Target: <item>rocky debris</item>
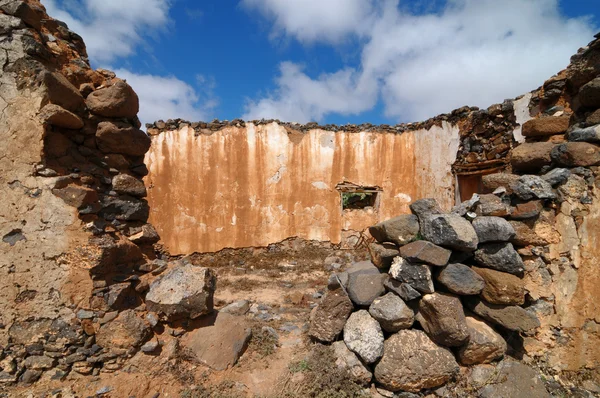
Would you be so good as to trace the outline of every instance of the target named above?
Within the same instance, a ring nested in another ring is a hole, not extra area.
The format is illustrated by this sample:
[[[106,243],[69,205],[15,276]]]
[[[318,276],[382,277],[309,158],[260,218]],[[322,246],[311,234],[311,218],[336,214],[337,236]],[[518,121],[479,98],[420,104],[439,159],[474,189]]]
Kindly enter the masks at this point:
[[[597,125],[581,129],[574,130],[568,134],[568,141],[579,142],[600,143],[600,124]]]
[[[597,146],[587,142],[570,142],[558,145],[552,150],[551,156],[554,162],[560,166],[565,167],[588,167],[600,164],[600,148]]]
[[[484,300],[474,299],[468,302],[470,308],[474,313],[487,320],[503,327],[509,330],[525,333],[534,330],[540,326],[540,322],[534,314],[518,306],[505,306],[487,303]]]
[[[451,251],[438,246],[430,242],[423,240],[419,240],[400,247],[400,255],[407,260],[414,263],[424,263],[436,266],[443,266],[447,264],[451,254]]]
[[[496,195],[492,194],[485,194],[480,196],[479,203],[475,209],[475,213],[479,216],[495,216],[502,217],[510,215],[511,211],[510,205],[504,202],[501,198]]]
[[[522,200],[541,199],[554,199],[556,196],[550,184],[540,177],[532,175],[525,175],[520,177],[511,187],[512,191]]]
[[[184,264],[176,267],[157,278],[151,285],[146,297],[146,305],[148,310],[160,314],[170,321],[182,318],[189,318],[194,319],[213,311],[213,297],[216,286],[216,278],[213,271],[209,268],[197,267],[190,264]]]
[[[546,181],[553,187],[560,185],[566,182],[571,174],[570,169],[560,168],[555,168],[550,171],[541,177]]]
[[[185,334],[180,341],[180,345],[197,360],[215,370],[224,370],[236,364],[239,358],[244,352],[247,347],[252,335],[251,329],[246,323],[243,317],[236,316],[225,313],[214,312],[197,320],[196,329]]]
[[[437,245],[448,247],[460,251],[472,251],[477,249],[478,241],[476,233],[469,221],[456,214],[436,214],[424,218],[421,222],[421,233],[425,239]]]
[[[139,232],[131,234],[128,238],[129,240],[138,245],[148,244],[152,244],[158,242],[160,238],[157,232],[154,227],[150,224],[146,224],[139,228]]]
[[[378,297],[385,293],[385,289],[383,285],[383,280],[385,275],[377,273],[359,272],[361,271],[349,273],[348,282],[346,289],[350,298],[355,305],[362,306],[368,306]]]
[[[332,343],[332,346],[336,360],[335,364],[339,367],[337,368],[346,370],[354,381],[359,384],[365,386],[369,385],[372,379],[372,373],[361,361],[354,352],[350,351],[342,340]]]
[[[379,322],[383,330],[390,333],[396,332],[402,329],[410,328],[414,321],[414,311],[406,305],[402,299],[393,293],[389,293],[379,298],[375,299],[369,308],[369,313],[373,318]]]
[[[113,348],[128,349],[132,347],[138,347],[150,336],[151,332],[149,325],[142,319],[136,315],[135,311],[131,310],[126,310],[119,313],[119,316],[111,322],[105,324],[100,327],[96,335],[96,342],[100,347],[109,348]]]
[[[84,124],[81,118],[75,114],[65,109],[58,105],[52,104],[48,104],[40,111],[39,115],[40,119],[45,123],[58,127],[76,130],[83,128]]]
[[[242,316],[248,313],[250,306],[250,302],[247,300],[239,300],[228,305],[219,310],[220,313],[225,313],[233,315]]]
[[[503,357],[507,349],[507,345],[505,340],[489,326],[484,322],[473,317],[466,317],[466,321],[469,334],[468,342],[458,350],[457,357],[461,364],[466,365],[472,365],[476,364],[489,363]]]
[[[428,265],[422,264],[413,264],[401,257],[396,257],[393,262],[388,274],[394,279],[400,282],[408,284],[414,289],[422,293],[434,293],[434,286],[431,271]]]
[[[451,211],[451,213],[458,214],[459,216],[464,217],[475,209],[475,207],[479,204],[480,198],[479,194],[474,193],[471,199],[464,201],[458,205],[454,206]]]
[[[417,330],[402,330],[388,338],[386,342],[383,356],[375,368],[374,377],[383,387],[391,391],[400,391],[417,392],[423,389],[441,386],[458,374],[459,368],[453,355],[450,350],[439,346],[429,339],[423,331]]]
[[[522,127],[522,134],[526,137],[536,137],[554,135],[560,134],[566,132],[569,126],[570,119],[570,115],[564,115],[555,117],[551,116],[538,118],[530,120],[524,123]]]
[[[407,283],[401,282],[389,277],[384,280],[384,286],[388,291],[393,293],[399,296],[402,300],[407,301],[414,300],[422,296],[420,293]]]
[[[99,89],[89,94],[86,100],[86,105],[92,113],[102,116],[117,118],[135,118],[139,110],[139,100],[137,95],[134,91],[128,84],[121,80],[117,80],[115,83],[108,87]]]
[[[132,196],[141,198],[147,195],[146,188],[143,182],[137,178],[126,174],[119,174],[114,176],[112,180],[113,189],[118,193]]]
[[[421,325],[429,337],[438,344],[449,347],[457,347],[462,345],[468,340],[469,335],[462,305],[460,299],[454,296],[444,293],[434,293],[425,296],[420,300],[416,319]]]
[[[478,391],[478,396],[482,398],[511,398],[523,396],[530,398],[550,398],[551,396],[547,391],[541,378],[539,373],[527,365],[511,360],[505,360],[497,365],[492,379],[487,381]]]
[[[484,279],[476,273],[469,267],[463,264],[453,263],[443,268],[437,275],[437,281],[445,287],[452,293],[460,295],[477,295],[484,289],[485,285]]]
[[[499,217],[485,216],[477,217],[472,223],[478,238],[480,244],[490,242],[503,242],[510,241],[516,234],[510,223],[504,219]]]
[[[441,214],[442,210],[439,204],[435,199],[431,198],[425,198],[413,202],[409,206],[413,214],[417,216],[420,221],[426,217],[432,215],[437,214]]]
[[[589,82],[582,86],[579,92],[579,100],[581,104],[586,107],[593,108],[600,108],[600,77],[597,77]]]
[[[485,282],[485,286],[481,292],[481,297],[486,301],[493,304],[514,305],[520,305],[524,304],[525,298],[525,292],[524,281],[516,276],[506,273],[484,268],[473,267],[472,270],[478,274]]]
[[[374,242],[369,244],[369,251],[371,258],[372,263],[377,267],[381,269],[386,269],[390,267],[392,262],[395,257],[399,255],[399,251],[396,245],[392,243],[380,243]]]
[[[358,355],[365,363],[370,364],[376,362],[383,355],[384,345],[384,337],[379,323],[365,310],[360,310],[350,315],[344,327],[344,341],[347,347]]]
[[[110,121],[103,121],[98,124],[96,135],[96,140],[99,150],[105,153],[113,153],[131,156],[142,156],[147,152],[151,144],[150,138],[142,131],[124,122]]]
[[[328,291],[323,298],[312,314],[308,334],[312,337],[323,342],[330,342],[334,341],[344,328],[346,321],[354,309],[353,305],[346,292],[341,288]]]
[[[419,232],[419,221],[417,217],[408,213],[407,215],[401,215],[379,223],[369,228],[370,233],[379,243],[392,242],[398,245],[403,245],[415,240]]]
[[[488,243],[480,246],[480,247],[475,253],[474,260],[481,266],[499,271],[506,272],[517,275],[522,274],[524,270],[524,265],[521,258],[511,243]]]
[[[550,165],[552,163],[551,152],[555,145],[555,144],[548,142],[537,142],[535,143],[524,143],[513,149],[511,159],[511,165],[515,171],[528,172],[538,172],[542,167]]]

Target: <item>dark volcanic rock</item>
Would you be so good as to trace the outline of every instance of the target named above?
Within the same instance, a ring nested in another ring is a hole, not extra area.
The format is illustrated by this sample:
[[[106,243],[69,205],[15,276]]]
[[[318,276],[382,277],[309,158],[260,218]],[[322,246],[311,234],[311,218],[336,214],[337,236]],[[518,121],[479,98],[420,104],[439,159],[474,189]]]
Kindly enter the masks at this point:
[[[369,308],[370,315],[379,322],[383,330],[387,332],[392,333],[411,327],[414,321],[414,311],[406,305],[402,299],[393,293],[389,293],[379,298],[375,299]]]
[[[492,269],[517,275],[522,274],[524,267],[523,261],[511,243],[489,243],[481,245],[479,249],[475,253],[475,261],[481,266]]]
[[[388,242],[392,242],[398,245],[404,245],[414,240],[417,236],[419,232],[419,221],[417,217],[411,214],[401,215],[379,223],[369,228],[370,233],[379,243]]]
[[[392,278],[400,282],[406,283],[416,290],[422,293],[434,293],[434,287],[432,279],[431,271],[428,265],[422,264],[413,264],[401,257],[396,257],[390,269],[389,274]]]
[[[419,322],[429,337],[436,343],[444,346],[453,347],[461,346],[468,340],[469,336],[468,330],[462,305],[459,298],[445,293],[435,293],[433,294],[425,295],[419,302],[418,312],[415,319]]]
[[[451,251],[438,246],[430,242],[423,240],[419,240],[400,247],[400,255],[411,262],[416,263],[424,263],[437,266],[443,266],[447,264],[451,254]]]
[[[369,244],[369,252],[371,256],[371,260],[375,266],[381,269],[386,269],[390,267],[392,262],[395,257],[399,255],[399,251],[397,247],[394,243],[378,243],[374,242],[374,243]]]
[[[478,239],[475,231],[471,223],[462,217],[456,214],[438,214],[425,217],[421,222],[421,233],[425,239],[437,245],[448,247],[460,251],[472,251],[476,249],[478,244]]]
[[[485,285],[484,279],[467,266],[462,264],[449,264],[440,271],[437,276],[437,280],[452,293],[463,295],[477,295],[482,291]]]
[[[515,235],[514,229],[509,222],[502,218],[498,217],[490,217],[482,216],[473,220],[472,224],[477,234],[480,243],[493,242],[506,242],[511,240]]]
[[[420,293],[407,283],[401,282],[389,277],[384,280],[384,286],[388,291],[393,293],[399,296],[402,300],[406,301],[410,301],[422,297]]]
[[[467,317],[466,320],[470,337],[467,343],[458,350],[457,357],[462,365],[471,365],[485,363],[489,363],[503,357],[506,351],[507,347],[506,341],[486,323],[473,317]]]
[[[491,322],[513,331],[522,332],[528,332],[540,326],[540,322],[534,314],[518,306],[505,306],[487,303],[479,299],[470,299],[468,303],[469,307],[474,313]]]
[[[383,280],[386,274],[372,273],[354,272],[349,274],[347,289],[348,295],[352,301],[354,303],[359,306],[368,306],[378,297],[385,293],[385,289],[383,285]]]
[[[415,201],[411,204],[409,206],[413,214],[417,216],[420,220],[427,216],[435,214],[441,214],[442,210],[439,204],[435,199],[431,198],[426,198]]]
[[[521,200],[542,199],[553,199],[557,197],[553,190],[551,185],[539,176],[529,175],[520,176],[516,182],[511,185],[512,190]]]
[[[347,320],[354,309],[353,304],[342,288],[328,291],[323,298],[312,314],[308,334],[314,338],[324,342],[333,342],[342,331]]]

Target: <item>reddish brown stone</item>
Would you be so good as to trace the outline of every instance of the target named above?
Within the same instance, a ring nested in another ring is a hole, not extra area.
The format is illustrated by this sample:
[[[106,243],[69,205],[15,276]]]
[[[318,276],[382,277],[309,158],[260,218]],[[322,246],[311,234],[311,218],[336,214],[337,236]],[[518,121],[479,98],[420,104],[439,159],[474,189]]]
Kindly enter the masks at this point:
[[[554,117],[552,116],[533,119],[523,124],[522,131],[523,136],[528,137],[535,137],[553,135],[566,132],[569,126],[570,115],[564,115],[562,116]]]
[[[513,150],[512,153],[511,163],[515,171],[538,172],[543,166],[550,165],[552,161],[550,154],[554,146],[554,144],[547,142],[539,142],[537,143],[525,143],[520,145]]]
[[[569,142],[556,146],[552,151],[551,156],[553,161],[562,166],[569,167],[585,167],[594,166],[600,164],[600,147],[586,142]]]
[[[65,201],[69,205],[80,209],[90,204],[98,201],[98,197],[97,192],[93,189],[81,186],[74,185],[70,185],[66,187],[59,189],[53,189],[53,194],[59,197]]]
[[[543,207],[541,201],[537,200],[528,202],[517,204],[513,209],[511,213],[511,218],[517,220],[527,219],[538,216]]]
[[[516,276],[506,273],[484,268],[472,267],[473,272],[474,271],[485,280],[485,286],[481,293],[481,297],[488,302],[493,304],[520,305],[524,304],[525,294],[524,281]]]

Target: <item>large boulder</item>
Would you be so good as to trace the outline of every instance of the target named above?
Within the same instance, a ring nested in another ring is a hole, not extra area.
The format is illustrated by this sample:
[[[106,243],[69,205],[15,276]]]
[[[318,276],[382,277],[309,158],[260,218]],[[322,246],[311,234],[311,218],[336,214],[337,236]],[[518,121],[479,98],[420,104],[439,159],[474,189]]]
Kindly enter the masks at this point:
[[[460,299],[454,296],[443,293],[426,294],[420,301],[416,318],[419,322],[429,337],[438,344],[450,347],[457,347],[462,345],[468,340],[469,336],[468,330],[462,305]]]
[[[413,214],[417,216],[421,220],[426,217],[435,214],[441,214],[442,210],[439,204],[436,199],[432,198],[424,198],[413,202],[409,206]]]
[[[216,278],[214,272],[208,268],[194,266],[190,264],[177,266],[159,277],[152,283],[146,296],[146,306],[148,310],[160,314],[170,321],[180,318],[189,318],[194,319],[213,311],[213,298],[216,285]]]
[[[479,243],[494,242],[506,242],[511,240],[515,235],[514,229],[509,222],[502,218],[499,217],[483,216],[473,220],[472,224],[478,237]]]
[[[83,106],[84,100],[79,90],[64,77],[61,73],[45,71],[42,78],[43,83],[43,87],[50,103],[59,105],[68,110],[74,112]]]
[[[554,199],[556,195],[553,190],[551,185],[542,178],[538,176],[530,175],[523,175],[511,185],[511,189],[515,194],[518,197],[523,200],[540,199]]]
[[[480,246],[480,247],[475,253],[474,258],[477,263],[482,266],[488,268],[517,275],[522,274],[524,270],[524,265],[520,255],[516,251],[511,243],[488,243]]]
[[[494,191],[499,188],[505,188],[508,194],[512,193],[511,186],[519,179],[519,175],[504,173],[495,173],[482,176],[482,183],[485,189],[490,192]]]
[[[525,289],[523,280],[514,275],[485,268],[472,267],[473,271],[477,273],[485,282],[485,286],[481,292],[481,297],[486,301],[493,304],[514,305],[520,305],[524,304],[525,298]]]
[[[147,193],[146,188],[142,180],[127,174],[119,174],[114,176],[112,182],[113,188],[117,193],[135,196],[136,197],[145,197]]]
[[[377,267],[381,269],[386,269],[390,267],[392,262],[395,257],[399,255],[399,251],[397,247],[394,243],[382,243],[374,242],[369,244],[369,251],[371,258],[372,263]]]
[[[568,137],[569,141],[580,142],[596,143],[600,143],[600,124],[582,129],[577,129],[569,133]]]
[[[448,247],[455,250],[468,252],[476,249],[478,244],[478,239],[475,231],[469,221],[462,217],[456,214],[438,214],[425,217],[421,222],[421,233],[425,239],[437,245]]]
[[[399,297],[393,293],[389,293],[379,298],[375,299],[369,308],[370,315],[379,322],[383,330],[387,332],[392,333],[411,327],[414,321],[414,311]]]
[[[105,121],[99,123],[96,134],[96,141],[99,149],[105,153],[111,153],[122,154],[130,156],[142,156],[149,150],[151,143],[150,138],[142,131],[126,123],[117,121]]]
[[[349,273],[348,282],[346,288],[349,296],[353,303],[359,306],[368,306],[378,297],[385,293],[385,289],[383,283],[386,274],[362,272],[353,272]]]
[[[245,322],[243,317],[233,315],[225,313],[215,312],[207,316],[201,318],[194,323],[194,330],[184,335],[180,342],[186,353],[192,356],[191,357],[215,370],[225,370],[235,364],[247,347],[252,335],[251,328]]]
[[[119,80],[116,83],[108,87],[99,89],[89,94],[86,100],[86,105],[92,113],[102,116],[116,118],[135,118],[139,110],[139,100],[137,95],[131,87],[123,81]]]
[[[396,257],[393,262],[391,268],[390,266],[389,274],[392,278],[398,281],[409,285],[416,290],[422,293],[433,293],[435,289],[434,288],[431,271],[428,265],[424,264],[413,264],[401,257]]]
[[[454,263],[443,268],[437,275],[438,282],[448,289],[451,293],[462,295],[477,295],[484,289],[485,285],[484,279],[476,273],[469,267],[463,264]]]
[[[443,266],[447,264],[451,254],[451,251],[424,240],[419,240],[400,247],[400,255],[411,262],[416,263],[424,263],[436,266]]]
[[[533,313],[518,306],[506,306],[491,304],[479,299],[471,299],[468,303],[470,309],[476,314],[492,323],[499,325],[509,330],[525,333],[537,328],[540,326],[540,321]]]
[[[108,220],[112,220],[114,219],[126,221],[147,221],[150,209],[147,201],[127,195],[113,196],[106,195],[100,199],[101,208],[99,215]]]
[[[366,386],[371,382],[372,376],[371,372],[360,360],[355,353],[349,350],[343,341],[337,341],[331,345],[336,362],[335,363],[338,368],[347,372],[353,381],[361,385]]]
[[[47,104],[42,109],[39,114],[40,119],[45,123],[58,127],[77,130],[83,128],[84,124],[81,118],[75,114],[65,109],[58,105],[52,104]]]
[[[384,345],[384,337],[379,323],[365,310],[359,310],[351,315],[348,319],[344,328],[344,341],[347,347],[358,355],[365,363],[370,364],[376,362],[383,355]]]
[[[511,163],[514,171],[531,172],[538,172],[543,167],[551,164],[552,160],[550,155],[555,144],[548,142],[539,142],[535,143],[523,143],[512,150]]]
[[[375,368],[374,375],[377,382],[390,391],[402,391],[417,392],[422,389],[438,387],[444,384],[454,377],[459,371],[459,367],[451,351],[435,344],[422,330],[401,330],[389,338],[385,343],[384,355]]]
[[[541,176],[547,182],[553,187],[555,187],[564,183],[567,181],[571,174],[570,170],[565,168],[554,168],[547,173]]]
[[[141,318],[137,316],[134,310],[125,310],[120,313],[117,318],[112,321],[101,326],[96,334],[96,344],[104,348],[129,349],[132,347],[139,347],[151,334],[150,325]]]
[[[509,204],[504,202],[501,198],[496,195],[492,194],[485,194],[480,196],[479,203],[475,209],[475,213],[479,216],[496,216],[501,217],[510,215],[511,210]]]
[[[379,243],[388,242],[392,242],[398,245],[404,245],[414,240],[418,236],[419,230],[419,220],[415,215],[409,214],[401,215],[379,223],[369,228],[370,233]]]
[[[498,364],[494,373],[494,377],[486,382],[477,392],[477,396],[481,398],[514,398],[518,397],[535,398],[551,398],[544,385],[544,382],[539,372],[524,364],[513,360],[505,360]]]
[[[342,288],[338,287],[337,289],[328,291],[323,298],[312,314],[308,334],[312,337],[323,342],[333,342],[342,331],[347,320],[354,308],[352,303],[348,296]]]
[[[600,147],[587,142],[567,142],[569,143],[564,143],[557,146],[553,149],[551,155],[554,162],[563,167],[588,167],[600,164]]]
[[[467,343],[458,350],[457,357],[461,364],[466,365],[470,365],[488,363],[503,357],[507,349],[506,341],[486,323],[473,317],[467,317],[466,320],[470,337]]]
[[[522,134],[526,137],[535,137],[561,134],[566,132],[569,126],[570,119],[570,115],[563,115],[561,116],[549,116],[530,120],[524,123],[522,127]]]
[[[586,107],[593,108],[600,108],[600,77],[598,77],[582,86],[579,92],[579,100],[582,105]]]

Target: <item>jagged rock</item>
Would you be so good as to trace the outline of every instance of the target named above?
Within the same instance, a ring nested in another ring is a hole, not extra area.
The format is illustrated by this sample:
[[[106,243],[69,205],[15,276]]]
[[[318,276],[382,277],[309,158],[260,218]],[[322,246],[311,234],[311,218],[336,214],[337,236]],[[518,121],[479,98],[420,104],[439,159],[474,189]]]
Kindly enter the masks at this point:
[[[124,122],[112,121],[105,121],[98,124],[96,135],[96,139],[98,147],[103,153],[113,153],[122,154],[130,156],[142,156],[147,152],[151,144],[150,138],[142,131]]]
[[[466,317],[466,321],[470,337],[467,343],[458,350],[457,357],[461,364],[466,365],[470,365],[488,363],[503,357],[506,351],[507,347],[506,341],[488,325],[482,321],[472,317]]]
[[[41,376],[43,372],[44,371],[38,370],[34,370],[28,369],[21,375],[19,379],[22,383],[27,384],[31,384],[37,381]]]
[[[384,274],[359,272],[353,272],[349,274],[347,287],[346,288],[349,296],[353,303],[359,306],[368,306],[378,297],[382,295],[385,291],[383,284]]]
[[[155,352],[159,347],[160,345],[158,341],[159,340],[153,339],[144,344],[140,347],[140,350],[145,353],[150,353]]]
[[[189,318],[194,319],[213,311],[213,297],[216,285],[216,278],[213,271],[208,268],[194,266],[190,264],[186,264],[174,268],[157,278],[151,285],[146,297],[146,305],[148,310],[161,314],[169,320],[174,320],[180,318]]]
[[[369,308],[370,315],[379,322],[383,330],[387,332],[392,333],[411,327],[414,321],[414,311],[406,305],[402,299],[393,293],[389,293],[379,298],[375,299]]]
[[[555,187],[562,184],[567,181],[571,173],[569,169],[561,168],[555,168],[541,177],[552,186]]]
[[[252,335],[251,328],[246,323],[243,317],[236,316],[224,313],[213,312],[213,313],[199,319],[195,323],[195,330],[186,333],[180,342],[181,346],[197,360],[215,370],[224,370],[235,365],[247,347]]]
[[[437,276],[437,280],[452,293],[462,295],[477,295],[482,291],[485,285],[483,278],[476,273],[469,267],[463,264],[454,263],[456,264],[450,264],[442,269]]]
[[[40,111],[39,116],[43,122],[51,125],[68,129],[75,129],[75,130],[83,128],[84,124],[81,118],[75,114],[65,109],[58,105],[52,104],[48,104]]]
[[[485,194],[480,196],[480,200],[477,206],[475,211],[478,216],[496,216],[501,217],[510,215],[511,210],[509,205],[496,195],[492,194]]]
[[[0,35],[5,35],[12,31],[16,29],[22,29],[25,25],[21,19],[7,14],[0,14]]]
[[[389,272],[389,275],[394,279],[400,282],[406,283],[416,290],[422,293],[434,293],[434,287],[432,279],[431,271],[428,265],[422,264],[413,264],[401,257],[396,257],[393,262]]]
[[[1,3],[0,9],[9,15],[15,16],[24,22],[24,23],[38,31],[40,31],[42,26],[41,21],[43,16],[43,12],[37,7],[31,5],[24,1],[18,1],[15,0],[11,1]]]
[[[483,385],[477,393],[480,398],[513,398],[517,397],[538,398],[550,398],[551,396],[547,391],[541,378],[539,373],[527,365],[511,360],[505,360],[497,365],[493,378]]]
[[[34,355],[26,358],[24,362],[25,368],[35,370],[45,370],[50,369],[54,366],[56,362],[54,358],[51,358],[47,356],[40,355],[38,356]]]
[[[248,312],[250,308],[250,304],[248,300],[239,300],[228,305],[219,310],[220,313],[227,313],[233,315],[243,316]]]
[[[430,242],[424,240],[420,240],[408,244],[400,248],[400,255],[411,262],[416,263],[424,263],[436,266],[443,266],[447,264],[451,254],[451,251],[438,246]]]
[[[388,242],[392,242],[401,245],[407,244],[416,238],[419,232],[419,221],[417,217],[410,214],[401,215],[379,223],[369,228],[370,233],[379,243]]]
[[[548,142],[539,142],[535,143],[523,143],[512,150],[511,163],[514,171],[531,172],[538,172],[543,167],[551,164],[552,160],[550,155],[555,144]]]
[[[96,190],[87,187],[71,184],[63,188],[57,189],[53,189],[52,192],[54,195],[62,199],[68,205],[74,207],[78,209],[82,209],[98,201],[98,195]]]
[[[572,203],[577,203],[581,201],[581,199],[588,196],[588,184],[585,178],[578,175],[572,174],[565,183],[558,188],[558,197],[561,202],[568,201]]]
[[[507,191],[508,194],[512,193],[511,186],[519,179],[518,175],[503,173],[495,173],[482,176],[482,183],[486,190],[492,192],[499,188],[504,187]]]
[[[399,251],[396,245],[392,243],[378,243],[374,242],[374,243],[369,244],[369,251],[371,258],[372,263],[376,266],[381,269],[386,269],[390,267],[392,262],[395,257],[399,255]]]
[[[365,363],[370,364],[375,362],[383,355],[384,345],[384,337],[379,323],[365,310],[360,310],[351,314],[344,327],[344,341],[347,347],[358,355]]]
[[[436,387],[444,384],[458,374],[459,368],[451,351],[437,345],[427,337],[423,331],[417,330],[401,330],[389,338],[385,343],[384,355],[375,368],[374,375],[377,382],[390,391],[402,391],[417,392],[423,389]]]
[[[125,174],[119,174],[114,176],[112,181],[113,189],[118,193],[129,195],[136,197],[145,197],[147,193],[146,188],[143,182],[139,179],[135,177]]]
[[[421,221],[421,233],[425,239],[437,245],[448,247],[460,251],[474,251],[477,247],[478,241],[477,236],[470,222],[460,216],[453,214],[439,214],[426,217]]]
[[[554,162],[563,167],[585,167],[594,166],[600,164],[600,149],[598,146],[585,142],[567,142],[569,143],[564,143],[557,146],[553,149],[551,155]]]
[[[150,224],[146,224],[142,226],[140,231],[130,236],[129,235],[129,240],[139,245],[142,244],[152,244],[158,242],[160,238],[157,232],[154,227]]]
[[[108,220],[112,220],[114,219],[128,221],[146,221],[149,216],[149,207],[147,201],[142,199],[138,199],[127,195],[123,195],[119,197],[105,196],[100,200],[101,208],[99,215]]]
[[[457,214],[462,217],[463,217],[473,210],[478,205],[480,200],[480,196],[475,193],[471,199],[464,201],[458,205],[452,208],[451,213]]]
[[[474,260],[481,266],[499,271],[506,272],[517,275],[522,273],[524,269],[523,261],[511,243],[490,243],[479,246],[481,247],[475,252]]]
[[[569,126],[570,119],[570,115],[556,116],[558,117],[551,116],[534,119],[525,122],[522,127],[522,134],[526,137],[536,137],[560,134],[566,132]]]
[[[475,219],[472,223],[473,227],[475,230],[480,244],[488,242],[505,242],[511,240],[516,234],[510,223],[504,219],[499,217],[483,216]]]
[[[600,143],[600,124],[598,125],[589,127],[582,129],[577,129],[569,133],[568,138],[569,141],[577,142]]]
[[[355,353],[349,350],[343,341],[337,341],[332,344],[334,355],[336,359],[336,366],[340,369],[346,370],[352,379],[352,380],[361,385],[366,386],[371,382],[372,376],[371,372],[360,360]]]
[[[78,89],[74,86],[62,75],[60,73],[45,71],[42,79],[44,88],[49,101],[54,104],[56,104],[72,112],[76,111],[83,106],[84,100]]]
[[[543,205],[541,201],[537,200],[517,204],[511,212],[510,218],[516,220],[523,220],[532,218],[538,216],[543,209]],[[510,239],[513,239],[516,235],[516,231],[514,231],[514,227],[511,223],[511,226],[515,235]]]
[[[442,210],[439,204],[436,199],[430,198],[425,198],[413,202],[409,206],[413,214],[417,216],[420,220],[428,216],[435,214],[441,214]]]
[[[329,290],[322,299],[312,315],[308,333],[310,336],[323,342],[333,342],[342,331],[347,320],[354,308],[352,303],[348,296],[343,289],[339,288],[334,290]]]
[[[512,191],[522,200],[541,199],[554,199],[556,196],[551,185],[539,176],[527,175],[519,177],[519,178],[511,187]]]
[[[484,268],[472,267],[473,271],[483,278],[485,282],[485,286],[481,293],[481,297],[488,302],[493,304],[514,305],[520,305],[524,304],[525,298],[525,286],[524,281],[516,276],[507,273]]]
[[[579,92],[579,100],[582,105],[591,108],[600,108],[600,77],[598,77],[582,86]]]
[[[438,344],[449,347],[455,347],[463,345],[469,337],[469,335],[461,302],[459,298],[445,293],[434,293],[425,296],[420,300],[416,319],[421,325],[429,337]]]
[[[132,347],[139,347],[151,334],[150,326],[143,319],[139,318],[133,310],[125,310],[119,314],[119,316],[111,322],[102,325],[96,334],[96,344],[104,348],[116,348],[129,349]]]
[[[384,280],[384,287],[389,291],[399,296],[402,300],[407,301],[414,300],[422,296],[421,294],[411,286],[409,284],[398,281],[389,277]]]
[[[127,239],[121,237],[114,239],[107,235],[104,235],[99,237],[90,239],[90,243],[94,245],[100,250],[91,272],[98,273],[107,273],[114,270],[119,266],[133,264],[135,264],[143,260],[143,255],[139,247]]]
[[[474,313],[491,322],[510,330],[524,333],[532,330],[540,326],[538,318],[532,313],[518,306],[506,306],[491,304],[479,299],[471,299],[468,303],[469,307]]]
[[[89,94],[86,100],[86,104],[92,113],[106,117],[121,118],[135,118],[139,110],[139,100],[137,95],[131,87],[123,81],[119,80],[110,87],[99,89]]]

